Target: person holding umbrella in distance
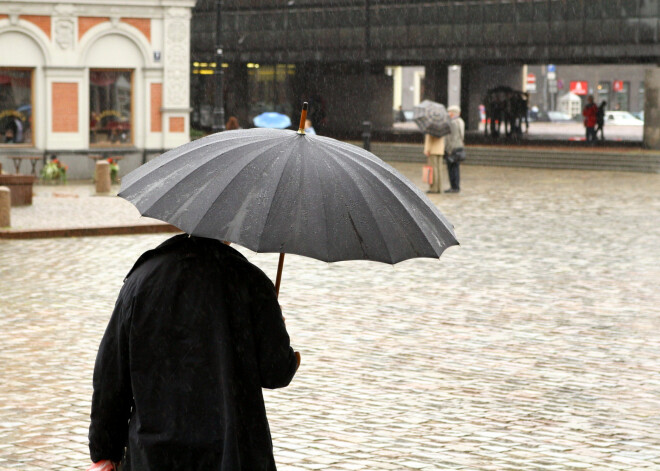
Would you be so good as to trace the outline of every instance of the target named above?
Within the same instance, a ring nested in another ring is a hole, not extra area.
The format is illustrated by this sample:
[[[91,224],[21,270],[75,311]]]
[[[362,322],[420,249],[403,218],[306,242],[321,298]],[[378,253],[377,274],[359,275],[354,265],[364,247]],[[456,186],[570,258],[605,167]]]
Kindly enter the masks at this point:
[[[440,193],[442,190],[443,159],[445,154],[446,137],[450,132],[450,118],[444,105],[428,100],[424,100],[423,102],[413,108],[413,120],[424,134],[424,154],[427,158],[427,167],[429,171],[425,176],[425,179],[429,185],[429,189],[426,193]]]

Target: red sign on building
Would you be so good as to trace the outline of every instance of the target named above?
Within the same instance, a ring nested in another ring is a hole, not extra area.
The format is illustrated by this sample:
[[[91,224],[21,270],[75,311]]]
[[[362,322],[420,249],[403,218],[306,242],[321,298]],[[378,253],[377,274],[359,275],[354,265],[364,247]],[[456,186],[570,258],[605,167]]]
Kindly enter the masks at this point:
[[[570,92],[571,92],[577,95],[587,95],[588,91],[588,82],[586,81],[571,81],[570,84]]]
[[[616,92],[623,92],[624,90],[624,86],[623,81],[619,80],[615,80],[614,82],[613,80],[613,91]]]
[[[531,92],[535,92],[536,90],[536,78],[535,74],[531,73],[527,73],[527,82],[526,91]]]

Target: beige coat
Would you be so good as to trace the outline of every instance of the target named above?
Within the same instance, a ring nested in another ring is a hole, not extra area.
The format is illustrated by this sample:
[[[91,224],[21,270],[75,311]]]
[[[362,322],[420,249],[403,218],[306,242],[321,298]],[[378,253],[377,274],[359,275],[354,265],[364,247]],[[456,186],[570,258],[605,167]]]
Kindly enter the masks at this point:
[[[433,136],[429,134],[425,134],[424,149],[425,155],[427,152],[432,155],[438,155],[442,156],[445,152],[445,138],[443,137],[438,138]]]

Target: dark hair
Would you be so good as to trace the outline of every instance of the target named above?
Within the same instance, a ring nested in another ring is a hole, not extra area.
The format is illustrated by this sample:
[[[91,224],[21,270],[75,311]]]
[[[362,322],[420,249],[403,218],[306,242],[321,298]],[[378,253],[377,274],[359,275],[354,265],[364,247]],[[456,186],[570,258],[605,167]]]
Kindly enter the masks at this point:
[[[240,129],[239,121],[238,120],[235,116],[231,116],[228,120],[225,127],[226,130],[233,130]]]

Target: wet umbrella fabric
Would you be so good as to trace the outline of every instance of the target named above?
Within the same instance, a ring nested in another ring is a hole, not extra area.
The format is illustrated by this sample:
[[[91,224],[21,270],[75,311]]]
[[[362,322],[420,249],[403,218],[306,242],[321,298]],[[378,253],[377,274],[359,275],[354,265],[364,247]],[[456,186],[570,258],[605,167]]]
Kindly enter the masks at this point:
[[[256,127],[263,128],[283,129],[287,128],[292,125],[290,118],[286,115],[280,113],[274,112],[264,112],[254,118],[253,121]]]
[[[326,261],[365,259],[393,264],[410,258],[421,257],[438,258],[447,247],[457,244],[451,224],[416,186],[376,156],[358,147],[326,137],[301,134],[288,130],[251,129],[221,132],[183,145],[164,154],[133,171],[123,179],[119,195],[134,204],[141,214],[168,222],[190,234],[233,242],[257,252],[293,253]]]
[[[444,105],[429,100],[425,100],[413,108],[413,120],[422,132],[437,137],[441,137],[450,134],[449,116]]]

